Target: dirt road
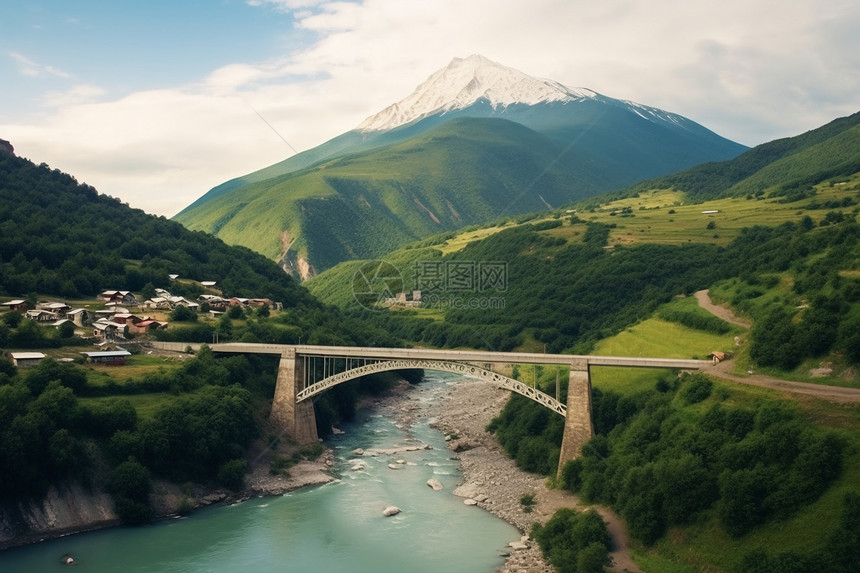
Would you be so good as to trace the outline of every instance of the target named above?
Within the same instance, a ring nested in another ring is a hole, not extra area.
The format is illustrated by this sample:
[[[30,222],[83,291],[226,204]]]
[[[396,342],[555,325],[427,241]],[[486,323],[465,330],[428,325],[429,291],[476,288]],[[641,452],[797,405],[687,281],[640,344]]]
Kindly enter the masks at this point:
[[[695,292],[695,298],[697,299],[699,306],[706,310],[715,316],[729,323],[748,329],[751,327],[751,323],[744,319],[737,317],[731,309],[718,305],[713,303],[709,296],[709,291],[706,289]]]
[[[803,394],[834,402],[860,402],[860,389],[792,381],[757,374],[741,375],[732,374],[734,364],[732,360],[726,360],[704,371],[709,375],[722,379],[745,384],[759,386],[796,394]],[[730,309],[714,304],[709,297],[708,290],[700,290],[694,294],[701,307],[727,322],[750,329],[751,323],[736,316]]]

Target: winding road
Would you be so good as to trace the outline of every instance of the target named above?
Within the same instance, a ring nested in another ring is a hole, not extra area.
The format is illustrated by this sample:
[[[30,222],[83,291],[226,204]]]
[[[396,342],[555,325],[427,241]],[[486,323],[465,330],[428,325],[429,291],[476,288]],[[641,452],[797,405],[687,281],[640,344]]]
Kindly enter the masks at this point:
[[[811,383],[791,381],[758,374],[753,374],[742,376],[731,373],[734,365],[732,360],[726,360],[702,371],[711,376],[729,381],[768,388],[796,394],[803,394],[834,402],[860,402],[860,389]],[[752,325],[747,321],[738,317],[728,308],[714,304],[710,299],[708,290],[700,290],[694,294],[700,306],[715,316],[725,321],[748,329]]]

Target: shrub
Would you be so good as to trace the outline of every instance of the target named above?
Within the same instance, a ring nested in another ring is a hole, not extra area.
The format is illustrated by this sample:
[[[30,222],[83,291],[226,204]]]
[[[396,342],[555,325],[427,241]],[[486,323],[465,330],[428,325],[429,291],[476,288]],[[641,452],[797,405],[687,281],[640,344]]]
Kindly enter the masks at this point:
[[[244,485],[244,476],[247,471],[248,467],[247,463],[243,460],[239,459],[233,459],[224,463],[219,469],[217,477],[218,482],[224,486],[234,491],[240,490]]]
[[[555,566],[560,573],[597,572],[610,564],[609,551],[611,540],[606,525],[598,513],[592,509],[582,514],[568,508],[564,508],[558,511],[545,525],[535,524],[531,531],[531,535],[538,543],[547,559]]]
[[[693,404],[701,402],[707,399],[710,395],[714,384],[706,377],[700,374],[694,374],[686,376],[681,392],[681,396],[685,403],[689,404]]]
[[[147,523],[153,519],[153,513],[147,501],[152,490],[151,478],[149,471],[133,457],[129,458],[117,466],[111,474],[107,489],[113,496],[117,514],[124,523],[133,524]]]

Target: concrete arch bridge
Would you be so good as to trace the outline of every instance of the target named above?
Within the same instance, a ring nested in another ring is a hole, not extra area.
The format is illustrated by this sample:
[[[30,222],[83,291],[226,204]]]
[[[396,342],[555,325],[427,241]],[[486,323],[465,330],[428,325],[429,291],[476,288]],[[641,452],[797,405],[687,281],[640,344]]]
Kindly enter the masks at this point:
[[[270,416],[285,432],[300,444],[318,441],[312,397],[339,384],[365,375],[392,370],[417,369],[446,371],[480,379],[525,396],[565,417],[559,472],[566,462],[579,456],[585,443],[593,436],[590,366],[615,366],[696,370],[712,365],[710,361],[700,360],[582,355],[399,348],[352,347],[242,343],[217,343],[209,346],[213,352],[279,355],[280,359],[276,389]],[[562,404],[553,396],[494,371],[493,365],[526,364],[557,365],[570,367],[566,403]],[[152,345],[168,350],[183,351],[189,347],[198,349],[200,344],[162,343]]]

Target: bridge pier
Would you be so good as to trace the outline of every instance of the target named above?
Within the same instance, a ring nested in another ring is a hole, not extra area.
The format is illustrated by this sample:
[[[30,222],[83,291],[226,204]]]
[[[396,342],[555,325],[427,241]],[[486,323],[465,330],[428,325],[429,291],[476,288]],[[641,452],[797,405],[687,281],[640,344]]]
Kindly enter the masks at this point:
[[[296,395],[304,387],[304,368],[303,361],[296,359],[295,349],[285,349],[281,355],[274,398],[270,415],[270,419],[282,430],[299,444],[306,444],[318,441],[314,409],[312,401],[308,400],[297,402]]]
[[[588,363],[584,360],[575,360],[571,365],[567,395],[567,408],[557,475],[560,479],[565,463],[581,456],[583,447],[593,436],[591,383]]]

